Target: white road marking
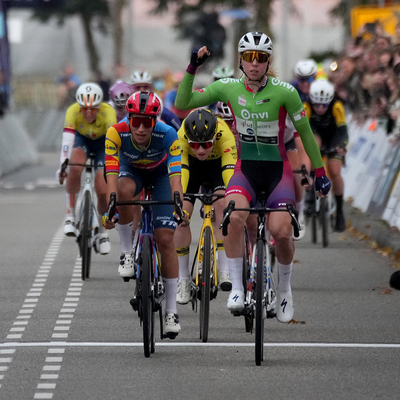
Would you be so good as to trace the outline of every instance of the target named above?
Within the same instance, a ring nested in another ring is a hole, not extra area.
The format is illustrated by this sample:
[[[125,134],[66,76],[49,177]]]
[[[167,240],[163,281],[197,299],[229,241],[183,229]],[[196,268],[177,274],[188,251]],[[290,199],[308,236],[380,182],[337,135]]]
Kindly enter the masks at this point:
[[[264,347],[276,347],[305,348],[366,348],[383,349],[387,348],[394,349],[400,349],[400,343],[325,343],[289,342],[280,343],[278,342],[272,342],[270,343],[264,343]],[[14,343],[8,342],[4,342],[0,344],[0,348],[15,347],[48,347],[56,346],[69,347],[143,347],[143,342],[18,342]],[[166,342],[156,342],[156,347],[234,347],[254,347],[254,343],[244,342],[216,342],[212,343],[192,342],[176,342],[172,343]]]

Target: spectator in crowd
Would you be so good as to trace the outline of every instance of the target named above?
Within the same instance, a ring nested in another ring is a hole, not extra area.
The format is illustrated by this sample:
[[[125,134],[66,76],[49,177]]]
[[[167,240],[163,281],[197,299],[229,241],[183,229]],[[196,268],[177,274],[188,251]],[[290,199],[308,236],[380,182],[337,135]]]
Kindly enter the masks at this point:
[[[1,69],[0,70],[0,116],[1,118],[4,114],[5,109],[8,107],[9,96],[10,94],[10,89],[8,85],[6,84],[5,80],[4,75]]]
[[[59,108],[62,109],[72,104],[75,100],[75,94],[78,87],[81,83],[80,79],[74,72],[74,68],[68,64],[64,69],[61,75],[57,79],[58,90],[59,102]]]

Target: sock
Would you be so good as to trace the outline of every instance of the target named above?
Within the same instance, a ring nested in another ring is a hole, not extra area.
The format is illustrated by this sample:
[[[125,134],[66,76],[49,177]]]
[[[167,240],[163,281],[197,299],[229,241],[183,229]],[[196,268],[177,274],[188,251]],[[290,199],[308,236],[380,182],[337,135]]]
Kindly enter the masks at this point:
[[[238,257],[240,258],[228,258],[229,266],[229,272],[232,283],[232,290],[239,290],[244,291],[243,284],[242,272],[243,270],[243,261],[242,257]]]
[[[296,207],[299,213],[299,219],[302,219],[304,212],[304,199],[300,200],[302,201],[296,202]]]
[[[178,254],[179,272],[179,280],[186,279],[186,280],[190,280],[189,264],[189,246],[181,248],[176,248],[177,256]]]
[[[276,264],[278,269],[278,284],[279,290],[283,292],[287,292],[291,289],[290,282],[291,275],[293,262],[288,265],[281,264],[278,260],[276,260]]]
[[[177,312],[176,300],[177,290],[177,286],[178,278],[163,278],[164,287],[165,287],[166,302],[165,309],[165,313],[172,313],[176,314]]]
[[[343,195],[338,195],[340,196],[335,196],[337,208],[338,213],[339,212],[341,212],[343,207],[342,208],[343,202]]]
[[[118,223],[116,227],[119,234],[121,247],[121,251],[124,253],[132,253],[133,251],[132,234],[132,227],[133,223],[131,221],[131,223],[123,225],[119,224]]]
[[[99,230],[99,234],[103,234],[107,232],[107,229],[103,226],[102,221],[102,217],[99,213],[98,218]]]
[[[224,246],[223,241],[224,240],[218,240],[217,243],[217,268],[219,273],[224,272],[229,273],[229,268],[228,259],[226,255]]]
[[[66,199],[67,215],[69,215],[75,218],[75,194],[72,194],[66,193]]]
[[[132,239],[133,249],[136,249],[137,243],[139,239],[141,223],[142,222],[138,222],[135,231],[132,230]]]

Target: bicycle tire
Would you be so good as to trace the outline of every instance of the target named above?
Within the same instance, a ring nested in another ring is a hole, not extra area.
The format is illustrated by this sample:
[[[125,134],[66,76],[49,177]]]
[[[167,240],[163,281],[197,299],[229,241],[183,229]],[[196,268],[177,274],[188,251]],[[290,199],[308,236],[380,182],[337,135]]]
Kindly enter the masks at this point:
[[[209,321],[210,301],[211,297],[211,267],[213,267],[213,256],[212,251],[211,240],[212,236],[210,227],[207,226],[204,231],[203,252],[203,260],[201,277],[200,288],[201,292],[200,313],[200,338],[203,342],[207,342],[208,339]]]
[[[326,198],[321,198],[320,201],[320,212],[319,210],[320,219],[322,234],[322,245],[324,248],[328,247],[329,242],[328,235],[328,221],[329,217],[328,212],[329,212],[327,203]]]
[[[81,268],[81,278],[83,281],[89,278],[90,273],[91,253],[92,247],[91,243],[92,237],[92,218],[91,195],[89,191],[87,190],[84,195],[83,204],[83,220],[81,224],[81,255],[82,259]]]
[[[142,322],[143,336],[144,354],[146,358],[150,357],[152,345],[154,349],[154,324],[153,303],[154,301],[152,284],[153,268],[153,254],[151,240],[149,236],[145,236],[142,243],[141,260],[141,279],[142,283],[141,287],[142,291],[141,295],[142,301]]]
[[[250,290],[249,285],[251,264],[252,260],[251,259],[251,245],[248,233],[245,227],[244,236],[244,253],[243,258],[242,277],[242,281],[244,289],[245,299],[247,296],[247,292]],[[253,328],[253,317],[251,313],[244,313],[245,324],[245,328],[246,332],[252,332]]]
[[[256,274],[257,272],[256,291],[256,301],[255,324],[255,359],[256,365],[260,365],[263,360],[264,334],[264,306],[263,302],[265,298],[264,293],[264,257],[268,256],[264,252],[266,247],[262,239],[257,239],[257,267]]]

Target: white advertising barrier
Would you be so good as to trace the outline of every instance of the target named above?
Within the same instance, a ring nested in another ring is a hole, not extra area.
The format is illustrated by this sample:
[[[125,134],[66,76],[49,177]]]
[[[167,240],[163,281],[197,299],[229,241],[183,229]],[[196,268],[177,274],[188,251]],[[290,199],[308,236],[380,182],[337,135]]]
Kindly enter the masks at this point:
[[[342,173],[345,184],[344,198],[347,200],[353,199],[353,206],[358,208],[364,212],[368,210],[371,201],[380,179],[388,157],[393,153],[393,148],[386,133],[386,129],[370,120],[367,120],[363,125],[359,126],[349,116],[348,121],[349,143],[346,158],[346,166],[343,167]],[[374,129],[370,129],[373,125]]]
[[[18,117],[13,114],[7,114],[2,118],[0,120],[0,176],[14,171],[21,167],[33,164],[38,161],[38,153],[35,145],[29,136],[25,127]]]

